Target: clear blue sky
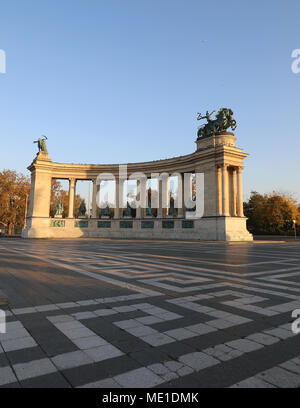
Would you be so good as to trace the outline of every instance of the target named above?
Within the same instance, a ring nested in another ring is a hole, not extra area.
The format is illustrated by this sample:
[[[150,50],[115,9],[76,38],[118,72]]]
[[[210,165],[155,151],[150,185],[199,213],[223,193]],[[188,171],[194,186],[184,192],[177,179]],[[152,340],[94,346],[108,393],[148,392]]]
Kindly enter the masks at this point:
[[[251,155],[245,162],[244,189],[247,196],[251,190],[268,193],[274,189],[293,192],[300,202],[299,160],[300,146],[299,115],[300,75],[291,72],[292,50],[300,47],[300,0],[270,1],[130,0],[2,0],[0,10],[0,48],[7,53],[7,74],[0,74],[0,132],[1,142],[0,169],[11,168],[24,173],[36,153],[36,146],[31,143],[42,134],[48,135],[48,150],[53,161],[81,163],[107,163],[144,161],[186,154],[194,151],[197,126],[196,113],[231,106],[239,125],[236,131],[237,144]]]

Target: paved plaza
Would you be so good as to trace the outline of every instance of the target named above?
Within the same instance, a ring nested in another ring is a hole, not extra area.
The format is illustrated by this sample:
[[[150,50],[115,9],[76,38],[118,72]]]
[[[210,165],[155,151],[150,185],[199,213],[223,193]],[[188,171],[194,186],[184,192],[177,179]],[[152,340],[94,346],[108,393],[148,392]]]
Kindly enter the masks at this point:
[[[7,334],[0,334],[0,387],[196,387],[300,387],[300,335],[292,334],[292,310],[300,309],[300,243],[221,243],[97,240],[38,240],[0,239],[0,287],[10,300],[7,310]]]

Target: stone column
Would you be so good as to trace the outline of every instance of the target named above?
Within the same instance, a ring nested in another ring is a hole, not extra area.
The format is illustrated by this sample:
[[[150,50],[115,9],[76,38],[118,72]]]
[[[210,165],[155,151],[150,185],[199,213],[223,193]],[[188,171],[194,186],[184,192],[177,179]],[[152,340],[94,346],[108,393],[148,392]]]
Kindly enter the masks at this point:
[[[92,218],[97,218],[97,204],[96,200],[97,196],[97,188],[96,179],[93,180],[93,185],[92,202]]]
[[[74,178],[70,178],[69,181],[69,207],[68,216],[69,218],[73,218],[74,216],[74,205],[75,193],[76,179]]]
[[[185,211],[184,192],[184,176],[183,174],[179,174],[178,177],[178,217],[180,218],[184,218],[185,216]]]
[[[242,217],[244,216],[243,209],[243,197],[242,178],[242,167],[238,167],[237,170],[237,216]]]
[[[157,218],[161,218],[163,217],[163,213],[162,194],[162,180],[160,176],[158,179],[158,205],[157,214]]]
[[[217,169],[217,215],[220,216],[222,215],[222,180],[221,167],[218,166]]]
[[[228,169],[227,165],[223,165],[221,169],[222,177],[222,215],[224,216],[228,216],[229,214],[229,201],[228,174]]]
[[[141,193],[140,191],[141,187],[141,183],[140,179],[137,179],[137,190],[136,201],[139,202],[139,203],[136,208],[136,218],[141,218],[142,214],[141,203]]]
[[[116,176],[115,181],[115,203],[114,214],[114,218],[120,218],[120,208],[119,204],[120,200],[119,187],[119,180]]]
[[[163,217],[167,216],[169,211],[170,201],[169,192],[168,177],[169,179],[168,174],[164,174],[164,172],[161,177],[162,177],[162,211]]]
[[[140,195],[141,213],[141,217],[142,219],[145,215],[145,214],[147,203],[147,177],[143,177],[140,182],[141,182],[140,187]]]
[[[125,179],[116,177],[115,180],[115,201],[114,218],[121,218],[123,214],[124,203],[123,202],[123,194],[124,180]]]
[[[236,188],[236,170],[234,167],[232,170],[232,178],[231,176],[232,184],[231,190],[232,192],[232,216],[236,216],[237,214],[237,205]]]

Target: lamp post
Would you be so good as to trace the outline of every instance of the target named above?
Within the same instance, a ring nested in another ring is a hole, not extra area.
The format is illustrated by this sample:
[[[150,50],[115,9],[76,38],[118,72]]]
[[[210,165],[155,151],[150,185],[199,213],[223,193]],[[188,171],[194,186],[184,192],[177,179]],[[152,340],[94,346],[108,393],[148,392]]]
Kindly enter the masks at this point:
[[[295,241],[297,239],[296,232],[296,220],[291,220],[293,221],[294,229]]]

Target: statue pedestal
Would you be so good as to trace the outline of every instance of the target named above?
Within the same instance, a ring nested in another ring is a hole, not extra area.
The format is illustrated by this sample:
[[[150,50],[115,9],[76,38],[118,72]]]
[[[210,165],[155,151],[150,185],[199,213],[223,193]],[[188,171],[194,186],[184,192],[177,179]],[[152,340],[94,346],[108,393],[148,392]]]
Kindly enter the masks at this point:
[[[59,218],[57,219],[62,218],[62,215],[54,215],[54,218],[56,219]]]
[[[99,218],[104,219],[110,219],[110,217],[108,216],[102,216]]]
[[[86,219],[86,216],[78,216],[79,219]]]
[[[213,135],[208,137],[200,137],[200,138],[196,140],[197,150],[202,150],[210,148],[214,148],[220,146],[226,146],[235,147],[236,142],[236,138],[232,132],[221,132],[223,133]]]

